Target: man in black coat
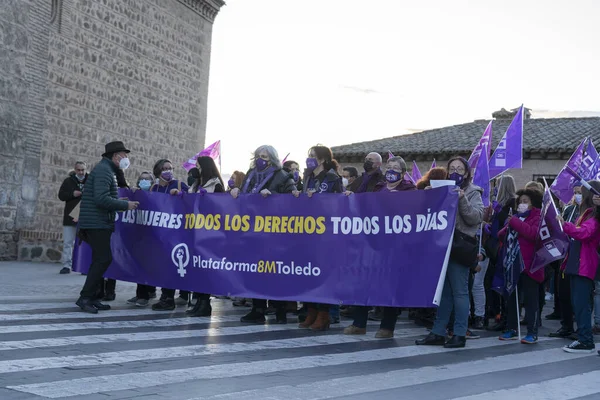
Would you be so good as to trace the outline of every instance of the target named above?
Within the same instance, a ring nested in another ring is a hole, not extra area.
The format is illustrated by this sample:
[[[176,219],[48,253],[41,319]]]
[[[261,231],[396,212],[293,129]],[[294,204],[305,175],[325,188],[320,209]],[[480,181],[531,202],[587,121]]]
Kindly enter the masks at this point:
[[[102,159],[91,172],[85,184],[81,202],[79,223],[80,235],[92,248],[92,259],[85,283],[81,291],[80,296],[76,303],[83,311],[96,314],[99,310],[109,310],[110,306],[103,304],[95,297],[97,290],[102,283],[104,274],[112,262],[111,243],[111,237],[114,230],[116,212],[136,209],[139,203],[134,201],[120,200],[118,197],[116,176],[119,169],[126,170],[129,166],[129,160],[127,156],[129,152],[121,141],[107,143]]]
[[[63,244],[62,263],[63,267],[60,271],[60,274],[70,274],[72,267],[72,256],[74,243],[76,235],[76,230],[77,220],[70,216],[70,215],[80,202],[85,182],[88,176],[86,172],[86,163],[82,161],[76,161],[73,172],[72,170],[69,175],[63,182],[59,190],[58,197],[61,201],[65,202],[63,217]]]

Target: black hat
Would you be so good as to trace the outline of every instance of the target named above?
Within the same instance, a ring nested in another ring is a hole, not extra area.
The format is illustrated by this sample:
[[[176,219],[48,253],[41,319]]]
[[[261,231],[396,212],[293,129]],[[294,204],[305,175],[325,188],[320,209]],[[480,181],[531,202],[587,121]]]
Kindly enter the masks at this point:
[[[126,149],[122,141],[114,141],[105,145],[105,153],[101,156],[105,157],[110,154],[121,152],[130,153],[130,150]]]

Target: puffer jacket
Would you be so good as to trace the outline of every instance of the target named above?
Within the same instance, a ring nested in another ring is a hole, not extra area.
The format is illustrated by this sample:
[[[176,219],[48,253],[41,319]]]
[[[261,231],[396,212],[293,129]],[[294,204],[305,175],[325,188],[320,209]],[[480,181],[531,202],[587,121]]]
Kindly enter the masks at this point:
[[[457,217],[456,218],[455,230],[472,237],[474,237],[478,234],[483,218],[484,208],[482,198],[483,189],[471,183],[464,188],[464,196],[459,200]]]
[[[118,199],[116,174],[117,168],[112,161],[107,158],[103,158],[96,166],[89,175],[84,187],[80,208],[79,225],[80,229],[103,229],[114,230],[116,211],[126,211],[128,208],[128,201]]]
[[[536,242],[539,232],[539,226],[541,218],[541,209],[533,207],[530,211],[526,218],[522,222],[520,218],[514,217],[510,219],[508,225],[518,233],[518,241],[524,265],[524,272],[533,279],[540,283],[544,281],[545,273],[544,268],[540,268],[535,272],[531,272],[531,270],[536,250]],[[499,236],[503,239],[506,235],[508,229],[505,227],[499,232]]]

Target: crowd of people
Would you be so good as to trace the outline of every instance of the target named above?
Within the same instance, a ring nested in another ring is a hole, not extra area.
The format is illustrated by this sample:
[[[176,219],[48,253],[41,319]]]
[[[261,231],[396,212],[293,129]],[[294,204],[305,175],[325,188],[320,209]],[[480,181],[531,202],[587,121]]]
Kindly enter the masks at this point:
[[[545,319],[561,319],[561,328],[549,336],[572,339],[571,343],[563,348],[570,353],[594,351],[594,334],[600,333],[600,287],[597,250],[600,243],[600,198],[584,187],[575,186],[572,202],[564,205],[559,220],[571,241],[566,258],[534,271],[532,267],[538,234],[544,189],[539,182],[531,182],[519,190],[511,176],[505,174],[495,179],[492,205],[485,208],[482,199],[483,189],[473,184],[473,171],[465,158],[455,156],[443,167],[432,168],[417,182],[411,181],[404,158],[391,156],[385,164],[380,153],[372,152],[365,157],[362,174],[353,166],[340,167],[329,148],[321,145],[310,148],[303,175],[298,162],[286,161],[282,164],[273,146],[264,145],[256,149],[248,172],[235,171],[225,184],[213,159],[199,156],[185,183],[176,179],[173,163],[167,159],[158,160],[151,171],[143,171],[130,189],[177,195],[183,192],[206,195],[227,192],[235,199],[242,193],[269,196],[273,193],[314,196],[337,194],[351,196],[355,193],[430,190],[432,180],[453,180],[459,199],[451,253],[439,308],[401,310],[394,307],[338,306],[305,302],[299,309],[296,303],[258,299],[232,299],[234,306],[252,307],[240,321],[253,324],[265,323],[268,313],[276,315],[271,323],[286,324],[289,312],[297,313],[300,328],[322,331],[339,322],[340,315],[353,318],[352,324],[343,330],[346,335],[365,335],[369,319],[381,321],[376,338],[392,338],[399,314],[407,311],[410,319],[429,328],[431,332],[415,344],[453,348],[464,347],[468,338],[478,338],[477,331],[485,329],[499,332],[499,340],[516,340],[519,325],[526,326],[526,335],[520,340],[524,344],[537,344],[547,284],[551,280],[554,293],[554,311]],[[59,190],[59,199],[65,202],[63,267],[60,274],[71,272],[73,244],[76,235],[92,247],[92,261],[77,304],[83,311],[92,313],[111,308],[102,301],[115,300],[115,281],[103,277],[112,260],[110,240],[114,228],[116,212],[138,208],[138,202],[118,199],[117,188],[128,188],[123,171],[129,167],[128,151],[122,142],[111,142],[94,170],[87,175],[85,162],[78,162]],[[150,307],[156,311],[170,311],[179,306],[188,306],[187,314],[204,318],[211,315],[211,294],[190,292],[162,287],[160,299]],[[138,284],[135,295],[127,303],[145,308],[156,295],[156,287]],[[509,291],[505,283],[499,291],[494,279],[504,275],[507,264],[522,272]],[[600,182],[592,181],[590,186],[600,192]],[[592,323],[592,309],[596,312],[594,327]],[[79,215],[73,215],[73,210],[78,207]]]

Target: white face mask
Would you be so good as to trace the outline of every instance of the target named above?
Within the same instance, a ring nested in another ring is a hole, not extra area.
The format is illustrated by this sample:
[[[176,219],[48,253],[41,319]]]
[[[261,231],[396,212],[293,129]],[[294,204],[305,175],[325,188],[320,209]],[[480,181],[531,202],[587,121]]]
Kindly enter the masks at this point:
[[[349,183],[347,178],[342,178],[342,183],[344,187],[347,187]]]
[[[125,170],[130,166],[130,160],[127,158],[122,158],[119,163],[119,167],[120,169]]]
[[[574,196],[575,202],[579,205],[581,204],[582,200],[582,194],[575,194]]]
[[[520,204],[519,204],[517,209],[518,213],[522,213],[520,214],[527,212],[529,209],[529,205],[527,204],[522,203]]]

